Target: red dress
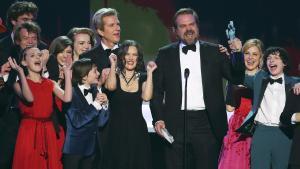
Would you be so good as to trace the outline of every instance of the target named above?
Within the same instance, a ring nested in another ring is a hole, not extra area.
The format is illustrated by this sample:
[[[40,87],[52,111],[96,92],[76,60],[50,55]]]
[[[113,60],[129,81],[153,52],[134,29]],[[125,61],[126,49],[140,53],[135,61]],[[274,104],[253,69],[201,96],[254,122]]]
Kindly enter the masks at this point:
[[[238,87],[232,92],[235,92],[235,95],[238,95],[239,99],[236,110],[232,116],[229,121],[227,134],[223,140],[223,146],[221,150],[218,169],[250,169],[250,150],[251,142],[252,138],[250,136],[242,135],[236,131],[241,125],[251,108],[252,104],[252,92],[248,89],[242,87]]]
[[[21,112],[22,118],[19,129],[16,144],[13,163],[13,169],[62,169],[61,156],[62,158],[62,149],[64,141],[64,133],[61,128],[59,136],[60,135],[59,139],[57,138],[53,123],[50,118],[53,108],[52,98],[54,86],[54,83],[50,80],[43,78],[41,83],[37,83],[27,79],[28,84],[33,94],[34,98],[34,102],[28,105],[21,101],[19,103],[19,107]]]

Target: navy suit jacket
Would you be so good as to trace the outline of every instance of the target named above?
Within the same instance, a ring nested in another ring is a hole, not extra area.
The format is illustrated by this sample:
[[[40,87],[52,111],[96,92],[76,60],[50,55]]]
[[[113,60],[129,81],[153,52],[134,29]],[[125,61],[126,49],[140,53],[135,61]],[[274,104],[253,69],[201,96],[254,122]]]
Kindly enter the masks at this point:
[[[239,129],[237,131],[248,134],[253,134],[255,128],[254,124],[254,120],[261,103],[262,100],[266,89],[268,84],[269,73],[266,72],[262,70],[258,72],[257,72],[255,76],[250,76],[246,75],[245,77],[245,81],[244,82],[247,87],[252,89],[253,91],[253,104],[251,110],[247,116],[246,117],[243,123]],[[295,84],[300,81],[300,79],[284,75],[285,87],[285,94],[288,95],[288,94],[294,85]],[[286,99],[286,104],[288,100],[289,99]]]
[[[283,124],[291,127],[294,129],[293,134],[293,139],[290,157],[290,164],[295,165],[300,165],[300,141],[300,123],[292,124],[291,119],[293,114],[297,112],[300,112],[300,95],[296,95],[291,91],[287,97],[289,100],[286,105],[284,109],[280,119],[282,123]]]
[[[79,155],[88,156],[94,153],[99,140],[99,127],[103,126],[107,122],[109,115],[109,111],[102,109],[99,112],[93,105],[89,105],[84,96],[80,90],[78,86],[73,87],[72,100],[70,107],[66,113],[66,117],[67,129],[65,142],[63,150],[63,153],[68,154],[74,154]],[[94,88],[93,96],[95,97],[97,92],[97,88]]]

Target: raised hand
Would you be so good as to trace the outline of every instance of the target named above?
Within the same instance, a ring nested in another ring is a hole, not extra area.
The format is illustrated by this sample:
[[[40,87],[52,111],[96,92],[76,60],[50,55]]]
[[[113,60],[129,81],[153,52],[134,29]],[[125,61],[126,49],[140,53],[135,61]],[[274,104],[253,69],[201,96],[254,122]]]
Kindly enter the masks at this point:
[[[42,57],[43,67],[46,67],[46,65],[49,59],[49,51],[46,49],[42,50],[41,49]]]
[[[19,73],[24,73],[23,68],[18,65],[15,59],[13,59],[10,57],[9,56],[8,60],[10,67],[15,70]]]
[[[299,95],[300,93],[300,83],[296,83],[293,87],[293,91],[295,95]]]
[[[222,45],[217,45],[219,46],[219,50],[221,53],[225,53],[228,57],[229,56],[229,52],[228,52],[227,48]]]
[[[99,78],[102,78],[98,81],[102,84],[105,82],[109,75],[110,69],[111,68],[104,68],[101,73],[101,77]]]
[[[63,71],[66,77],[67,75],[70,76],[71,76],[72,72],[71,74],[71,69],[73,60],[72,57],[67,57],[65,60],[64,64],[62,68],[63,68]]]
[[[109,58],[111,65],[116,66],[117,62],[117,56],[113,53],[111,53],[109,57]]]
[[[156,63],[153,61],[149,61],[146,68],[148,70],[146,71],[150,73],[151,72],[152,73],[157,67]]]
[[[232,39],[234,40],[230,40],[228,41],[229,47],[231,50],[231,52],[240,52],[242,48],[242,43],[240,39],[236,38]]]
[[[11,69],[11,67],[9,63],[10,62],[7,62],[1,66],[1,70],[0,75],[5,75],[9,73]]]

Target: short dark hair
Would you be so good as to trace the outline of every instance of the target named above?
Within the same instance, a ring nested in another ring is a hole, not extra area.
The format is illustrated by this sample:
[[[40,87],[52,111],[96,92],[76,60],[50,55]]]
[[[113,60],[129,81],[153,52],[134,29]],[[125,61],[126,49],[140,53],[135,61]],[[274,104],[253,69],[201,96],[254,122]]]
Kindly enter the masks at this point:
[[[118,67],[120,70],[121,71],[123,70],[125,66],[124,62],[125,58],[125,56],[127,53],[130,46],[133,46],[137,48],[138,56],[137,61],[137,65],[135,69],[136,72],[139,72],[144,70],[144,67],[143,54],[142,50],[140,46],[136,41],[132,40],[125,40],[120,46],[118,52],[118,57],[117,64],[118,62]]]
[[[14,32],[14,41],[20,41],[21,39],[20,31],[23,29],[25,29],[29,32],[27,33],[36,33],[37,35],[38,42],[40,39],[40,35],[41,29],[39,25],[37,23],[28,21],[29,22],[25,22],[18,26],[17,27],[15,31]]]
[[[288,73],[290,66],[290,62],[288,53],[284,48],[280,47],[270,47],[266,49],[264,56],[264,66],[263,66],[265,71],[269,72],[268,68],[267,67],[267,60],[268,56],[272,54],[276,55],[278,54],[282,61],[286,66],[285,66],[283,71],[286,75]]]
[[[37,5],[35,3],[26,1],[17,1],[11,5],[8,10],[7,13],[6,23],[9,29],[12,29],[13,25],[11,24],[11,20],[17,20],[18,17],[22,15],[30,13],[31,14],[36,18],[37,17],[38,9]]]
[[[95,45],[96,41],[94,31],[93,33],[92,29],[83,27],[79,28],[81,27],[75,27],[73,28],[69,31],[67,35],[73,42],[74,44],[74,38],[76,34],[86,34],[90,36],[90,40],[92,47]]]
[[[176,22],[176,20],[179,15],[190,14],[194,16],[197,26],[199,27],[199,18],[197,14],[193,9],[189,8],[182,8],[178,10],[175,14],[173,18],[173,25],[175,29],[177,29],[177,25],[178,26]]]
[[[74,62],[72,66],[72,85],[75,86],[79,84],[79,85],[83,84],[83,77],[85,77],[92,69],[92,68],[96,66],[97,65],[93,64],[92,60],[88,58],[83,58]]]
[[[50,55],[54,55],[56,57],[57,54],[61,52],[66,48],[69,46],[71,46],[73,49],[73,44],[71,40],[66,36],[60,36],[56,38],[51,42],[49,49],[49,51]]]

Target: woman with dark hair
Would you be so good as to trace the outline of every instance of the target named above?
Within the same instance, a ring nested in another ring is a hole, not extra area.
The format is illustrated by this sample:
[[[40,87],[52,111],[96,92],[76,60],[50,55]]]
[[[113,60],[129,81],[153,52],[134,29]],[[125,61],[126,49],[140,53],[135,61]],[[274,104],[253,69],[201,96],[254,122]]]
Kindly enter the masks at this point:
[[[105,84],[105,86],[110,92],[110,104],[111,114],[108,126],[107,145],[106,143],[104,154],[104,169],[114,169],[118,168],[127,169],[147,169],[151,168],[151,163],[150,144],[148,136],[146,123],[142,115],[142,101],[149,101],[152,97],[153,88],[152,77],[152,73],[157,67],[155,63],[151,61],[147,66],[147,76],[141,73],[143,70],[143,55],[140,47],[134,40],[126,40],[121,45],[119,49],[118,58],[115,54],[110,55],[111,69]]]
[[[67,64],[71,64],[72,62],[72,49],[73,51],[72,41],[66,36],[60,36],[56,38],[55,38],[50,45],[49,51],[50,55],[49,60],[47,63],[48,76],[45,76],[53,80],[58,83],[59,86],[63,88],[64,86],[64,82],[65,76],[63,70],[63,66]],[[62,101],[56,97],[55,100],[55,106],[56,115],[58,118],[59,123],[63,126],[64,129],[66,129],[66,125],[64,113],[62,113],[66,111],[66,107],[64,106]]]
[[[65,64],[67,61],[72,60],[73,43],[72,42],[67,36],[60,36],[56,38],[55,38],[50,45],[49,51],[50,55],[49,60],[47,64],[47,68],[49,73],[49,78],[59,83],[60,86],[63,86],[61,82],[63,82],[64,77],[63,73],[62,68]]]

